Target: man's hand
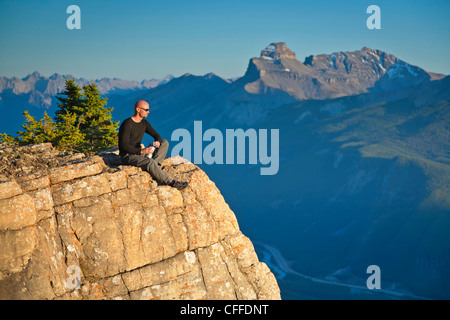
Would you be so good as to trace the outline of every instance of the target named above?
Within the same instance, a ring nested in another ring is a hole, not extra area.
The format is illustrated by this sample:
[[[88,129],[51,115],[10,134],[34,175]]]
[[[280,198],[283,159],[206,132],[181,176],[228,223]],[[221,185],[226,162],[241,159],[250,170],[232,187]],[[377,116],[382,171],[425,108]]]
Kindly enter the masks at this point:
[[[153,141],[153,146],[157,148],[161,147],[160,146],[160,142],[159,141],[155,141],[154,143]]]
[[[148,147],[146,148],[145,148],[141,150],[141,154],[145,155],[146,154],[153,153],[155,149],[154,147]]]

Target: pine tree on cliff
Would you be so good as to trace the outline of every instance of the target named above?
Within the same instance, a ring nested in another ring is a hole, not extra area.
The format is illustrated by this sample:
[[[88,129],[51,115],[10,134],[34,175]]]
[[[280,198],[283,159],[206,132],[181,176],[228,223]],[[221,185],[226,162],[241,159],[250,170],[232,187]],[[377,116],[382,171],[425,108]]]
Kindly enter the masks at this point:
[[[78,150],[85,153],[90,153],[94,151],[106,149],[117,145],[117,130],[119,122],[113,122],[111,113],[113,109],[106,107],[107,99],[102,97],[95,83],[85,85],[81,88],[76,85],[74,79],[66,79],[66,84],[65,91],[61,93],[56,97],[60,102],[58,104],[59,110],[55,112],[56,115],[55,120],[63,130],[63,124],[66,124],[67,134],[63,133],[65,149],[71,146],[78,146]],[[73,133],[76,141],[70,141]]]
[[[48,116],[47,112],[44,112],[44,115],[42,119],[38,121],[34,120],[36,119],[30,115],[28,111],[24,111],[23,115],[27,121],[21,127],[25,130],[17,132],[19,136],[18,135],[19,144],[23,145],[39,143],[47,142],[55,140],[56,135],[56,126],[51,117]]]
[[[112,122],[112,114],[113,108],[106,107],[107,102],[107,98],[102,98],[97,87],[93,82],[91,84],[83,86],[84,95],[83,104],[83,110],[82,117],[83,121],[80,125],[80,131],[85,134],[86,141],[94,150],[99,150],[108,148],[117,144],[117,129],[120,122]]]
[[[59,109],[55,113],[55,123],[64,123],[66,119],[66,114],[75,114],[77,119],[78,119],[83,115],[84,106],[83,96],[81,92],[81,88],[76,85],[74,79],[66,79],[65,84],[65,91],[57,93],[61,96],[55,96],[61,102],[57,104]],[[75,122],[78,124],[79,119]]]
[[[76,152],[91,154],[97,151],[113,147],[117,145],[117,133],[119,122],[113,122],[111,113],[113,109],[106,107],[107,102],[107,98],[102,98],[95,83],[85,85],[81,88],[75,84],[74,79],[66,79],[65,91],[58,93],[57,99],[59,99],[58,108],[53,119],[45,113],[43,119],[37,121],[25,110],[24,115],[26,121],[22,128],[25,130],[17,132],[18,136],[15,138],[4,134],[0,135],[0,139],[7,142],[14,142],[20,145],[32,144],[46,142],[51,142],[55,148],[63,151]]]

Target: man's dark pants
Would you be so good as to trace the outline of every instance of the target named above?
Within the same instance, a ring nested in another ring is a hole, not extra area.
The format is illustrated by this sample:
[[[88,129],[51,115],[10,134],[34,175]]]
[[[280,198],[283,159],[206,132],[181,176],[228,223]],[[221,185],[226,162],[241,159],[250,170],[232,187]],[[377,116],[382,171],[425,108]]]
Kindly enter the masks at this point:
[[[139,167],[143,170],[149,172],[152,177],[160,184],[168,184],[173,181],[160,167],[166,156],[169,147],[168,141],[164,139],[161,143],[159,148],[156,148],[152,158],[148,158],[144,155],[140,155],[128,154],[121,157],[123,165],[128,165]]]

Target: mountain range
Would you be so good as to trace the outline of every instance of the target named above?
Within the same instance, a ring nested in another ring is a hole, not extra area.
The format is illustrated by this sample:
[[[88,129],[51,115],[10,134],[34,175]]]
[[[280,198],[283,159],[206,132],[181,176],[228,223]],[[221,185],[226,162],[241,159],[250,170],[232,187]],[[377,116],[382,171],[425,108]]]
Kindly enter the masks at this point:
[[[56,73],[47,78],[36,71],[23,78],[14,77],[8,78],[0,75],[0,112],[5,115],[0,120],[0,125],[3,132],[13,135],[20,129],[20,125],[25,120],[22,116],[23,111],[30,110],[32,115],[41,118],[45,109],[51,115],[57,108],[57,102],[56,95],[65,90],[65,78],[74,79],[76,84],[81,87],[86,84],[91,83],[95,83],[100,93],[104,95],[117,94],[122,95],[133,92],[149,89],[168,82],[174,78],[171,74],[162,79],[156,79],[144,80],[140,82],[136,81],[123,80],[116,78],[103,78],[99,80],[91,80],[83,78],[76,78],[70,75],[61,75]]]
[[[142,99],[150,102],[150,122],[164,138],[169,139],[176,128],[185,128],[193,132],[193,122],[201,120],[204,128],[280,129],[280,170],[275,176],[259,176],[259,165],[199,165],[217,185],[239,219],[241,227],[250,238],[264,244],[259,250],[270,247],[292,263],[287,270],[295,270],[278,279],[283,298],[367,298],[366,294],[354,289],[330,285],[331,282],[365,286],[368,265],[378,265],[382,273],[382,288],[401,293],[408,297],[450,298],[450,239],[448,235],[450,228],[450,77],[424,70],[385,52],[365,47],[357,51],[307,56],[302,63],[283,41],[269,44],[258,56],[250,59],[247,70],[242,77],[230,80],[211,73],[201,76],[186,74],[148,88],[143,83],[106,79],[99,80],[99,89],[109,98],[108,105],[114,107],[113,120],[122,120],[132,115],[134,101]],[[38,118],[43,110],[53,110],[50,80],[35,73],[23,79],[0,77],[0,107],[2,132],[13,134],[24,121],[19,114],[27,109]],[[328,280],[327,284],[310,281],[297,274]],[[278,258],[268,264],[285,260]],[[387,292],[382,298],[392,298]]]

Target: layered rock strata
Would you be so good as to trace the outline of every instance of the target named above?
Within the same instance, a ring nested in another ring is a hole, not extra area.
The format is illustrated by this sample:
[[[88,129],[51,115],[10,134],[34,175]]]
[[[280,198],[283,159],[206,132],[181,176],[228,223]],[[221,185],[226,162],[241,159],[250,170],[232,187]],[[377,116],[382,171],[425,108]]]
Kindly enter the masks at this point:
[[[82,155],[62,155],[55,151],[49,143],[19,148],[0,147],[0,299],[280,299],[280,292],[275,278],[265,263],[259,261],[251,242],[240,230],[235,216],[214,184],[200,168],[180,157],[169,158],[164,161],[164,169],[171,177],[190,182],[189,187],[181,191],[168,186],[160,186],[145,172],[138,168],[119,165],[114,154],[89,157]]]

